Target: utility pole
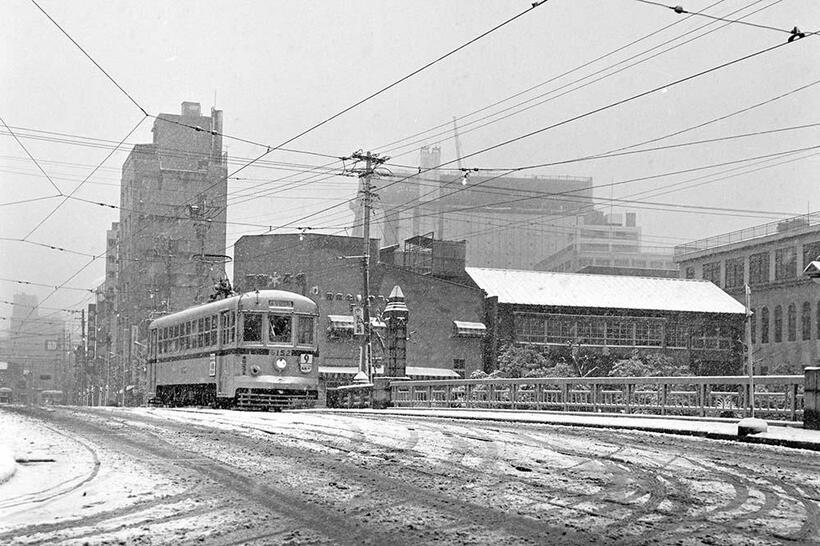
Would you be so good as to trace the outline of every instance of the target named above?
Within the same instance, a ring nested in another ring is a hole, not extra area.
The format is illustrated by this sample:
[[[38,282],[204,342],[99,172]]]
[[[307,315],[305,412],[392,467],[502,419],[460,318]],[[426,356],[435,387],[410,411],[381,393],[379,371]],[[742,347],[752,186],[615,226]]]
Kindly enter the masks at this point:
[[[372,201],[375,195],[371,183],[371,178],[376,172],[377,167],[389,160],[389,157],[369,152],[365,153],[359,151],[353,153],[350,158],[356,161],[365,161],[365,168],[358,170],[361,183],[361,191],[363,202],[363,247],[362,266],[363,288],[361,305],[362,309],[363,333],[360,354],[359,370],[353,382],[372,382],[371,347],[370,301],[369,286],[370,248],[370,221],[372,205]]]
[[[745,294],[745,309],[746,313],[745,330],[745,342],[747,354],[747,363],[749,378],[749,395],[748,399],[749,405],[749,413],[751,418],[755,418],[755,396],[754,375],[753,352],[751,333],[751,324],[752,314],[750,306],[751,292],[749,285],[745,284],[744,288]]]

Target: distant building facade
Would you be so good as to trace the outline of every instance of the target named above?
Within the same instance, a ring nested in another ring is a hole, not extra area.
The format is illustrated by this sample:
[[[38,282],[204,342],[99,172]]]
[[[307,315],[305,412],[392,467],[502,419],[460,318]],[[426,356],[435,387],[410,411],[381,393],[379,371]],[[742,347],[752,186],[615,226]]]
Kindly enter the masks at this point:
[[[487,295],[485,323],[488,329],[485,370],[496,370],[498,349],[509,344],[557,349],[574,347],[626,358],[634,351],[665,355],[679,364],[686,364],[695,375],[732,375],[742,371],[742,348],[740,342],[745,316],[744,307],[718,288],[707,282],[690,280],[472,268],[467,268],[467,273]]]
[[[44,401],[44,393],[51,391],[63,391],[69,381],[68,335],[64,322],[55,316],[41,317],[38,311],[38,297],[29,294],[19,293],[14,295],[12,312],[9,322],[8,336],[4,341],[0,359],[5,364],[0,371],[0,388],[11,388],[12,402],[26,404],[38,404]]]
[[[820,254],[820,213],[816,212],[777,222],[773,222],[680,245],[675,248],[675,260],[679,265],[681,278],[708,279],[741,302],[745,300],[744,285],[749,284],[751,292],[753,354],[757,373],[768,374],[802,373],[803,367],[820,365],[820,287],[802,275],[803,268]]]
[[[234,284],[241,291],[265,288],[278,288],[302,293],[316,302],[319,309],[319,369],[321,378],[326,385],[348,384],[358,370],[360,338],[354,336],[353,309],[362,294],[361,258],[339,259],[345,256],[361,256],[364,251],[362,238],[314,234],[294,235],[274,235],[242,236],[235,245]],[[408,328],[407,361],[408,376],[418,378],[442,378],[467,377],[474,371],[482,368],[483,331],[462,326],[479,324],[483,317],[483,293],[474,287],[395,264],[402,261],[391,254],[395,249],[384,249],[380,255],[387,263],[380,262],[378,240],[372,238],[370,246],[371,257],[370,283],[374,365],[378,368],[384,363],[384,322],[379,318],[395,285],[401,287],[410,313]]]
[[[674,261],[671,249],[643,247],[641,243],[641,228],[637,225],[635,212],[628,212],[624,215],[618,214],[606,214],[596,211],[577,217],[577,224],[568,230],[568,241],[566,246],[537,263],[533,268],[540,271],[571,272],[598,274],[644,276],[672,278],[678,277],[678,268]]]
[[[214,282],[211,266],[222,267],[226,241],[227,159],[222,150],[222,111],[211,109],[211,116],[203,116],[198,103],[182,102],[181,114],[160,114],[154,122],[152,143],[135,145],[123,165],[120,204],[120,217],[117,228],[116,249],[117,272],[115,276],[114,305],[106,305],[107,316],[100,322],[115,322],[111,339],[113,351],[128,371],[128,382],[132,383],[138,379],[141,369],[137,342],[146,338],[148,321],[159,314],[180,310],[207,300]],[[105,297],[112,295],[106,286]]]
[[[568,229],[575,225],[575,217],[592,207],[592,179],[585,177],[538,176],[532,177],[495,177],[484,173],[468,173],[467,178],[459,170],[433,170],[418,174],[397,172],[374,182],[378,196],[374,209],[375,220],[372,226],[372,235],[381,239],[384,246],[399,244],[412,237],[425,234],[438,240],[467,241],[466,264],[474,266],[522,268],[527,270],[544,257],[550,255],[566,245]],[[434,168],[441,163],[439,147],[423,147],[421,151],[420,169]],[[362,225],[362,208],[359,200],[350,204],[355,216],[354,226]],[[361,237],[363,232],[359,226],[352,234]]]

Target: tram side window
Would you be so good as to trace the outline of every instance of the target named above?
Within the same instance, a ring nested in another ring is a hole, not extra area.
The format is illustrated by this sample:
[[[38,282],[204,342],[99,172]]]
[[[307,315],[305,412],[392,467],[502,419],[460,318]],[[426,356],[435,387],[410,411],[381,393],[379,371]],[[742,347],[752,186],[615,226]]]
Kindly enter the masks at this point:
[[[269,341],[272,343],[292,343],[292,317],[283,315],[269,314]]]
[[[204,325],[203,342],[205,347],[211,346],[211,317],[204,317]]]
[[[235,339],[235,320],[236,316],[234,312],[230,311],[231,312],[223,312],[221,320],[221,343],[224,345],[234,343]]]
[[[262,315],[258,313],[243,313],[243,342],[262,342]]]
[[[309,317],[301,316],[298,318],[297,329],[297,344],[304,345],[312,345],[314,341],[314,317]]]
[[[178,339],[179,329],[178,325],[174,325],[171,329],[170,352],[176,352],[178,348]]]
[[[184,348],[186,349],[190,349],[191,347],[191,323],[192,322],[188,321],[185,324],[185,329]]]
[[[197,339],[198,347],[202,348],[206,346],[205,343],[205,325],[204,318],[197,319]]]

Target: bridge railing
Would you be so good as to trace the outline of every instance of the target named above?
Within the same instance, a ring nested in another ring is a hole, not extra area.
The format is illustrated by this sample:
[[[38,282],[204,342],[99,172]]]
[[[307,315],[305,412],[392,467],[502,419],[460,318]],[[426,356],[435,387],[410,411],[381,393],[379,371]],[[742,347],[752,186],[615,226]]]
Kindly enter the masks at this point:
[[[729,376],[701,376],[695,377],[544,378],[403,381],[390,383],[391,406],[397,407],[517,409],[666,415],[732,417],[749,416],[749,377]],[[797,421],[802,419],[804,377],[800,375],[788,376],[757,376],[754,380],[754,395],[755,415],[766,418]]]

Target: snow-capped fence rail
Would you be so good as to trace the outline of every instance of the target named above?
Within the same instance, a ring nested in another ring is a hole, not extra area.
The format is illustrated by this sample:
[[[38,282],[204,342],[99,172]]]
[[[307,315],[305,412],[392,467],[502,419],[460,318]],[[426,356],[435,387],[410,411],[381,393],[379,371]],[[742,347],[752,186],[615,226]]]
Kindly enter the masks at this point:
[[[465,380],[435,380],[390,382],[391,405],[395,407],[475,408],[600,412],[640,414],[740,417],[749,414],[749,377],[731,376],[701,376],[697,377],[649,377],[535,378]],[[804,375],[790,375],[786,376],[758,376],[754,378],[754,399],[756,416],[797,421],[802,419]]]

